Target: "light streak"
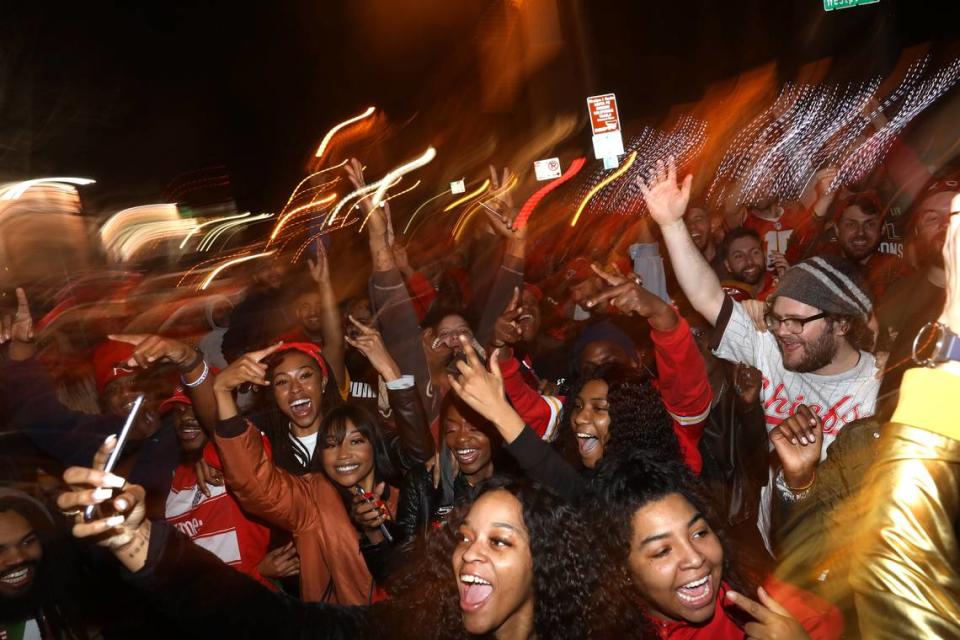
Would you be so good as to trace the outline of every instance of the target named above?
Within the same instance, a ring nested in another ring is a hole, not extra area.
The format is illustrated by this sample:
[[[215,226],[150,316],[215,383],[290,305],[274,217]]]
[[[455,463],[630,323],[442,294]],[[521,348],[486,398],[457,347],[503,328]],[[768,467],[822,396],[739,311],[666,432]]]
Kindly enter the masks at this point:
[[[575,226],[587,204],[594,195],[606,186],[617,179],[630,169],[637,157],[637,152],[633,151],[622,166],[592,188],[581,202],[576,211],[570,223],[571,227]]]
[[[197,224],[197,226],[188,233],[181,243],[179,247],[182,250],[193,235],[195,234],[201,229],[212,224],[220,223],[232,220],[246,217],[251,215],[250,211],[246,213],[218,218],[210,220]]]
[[[210,249],[218,237],[224,232],[229,229],[250,223],[261,221],[273,217],[273,213],[265,213],[223,223],[212,230],[206,233],[198,248],[201,251],[206,251]]]
[[[241,263],[269,256],[274,254],[276,250],[271,250],[256,254],[232,259],[225,262],[213,270],[203,281],[198,290],[205,290],[216,277],[225,269]]]
[[[286,203],[281,209],[281,214],[287,208],[299,192],[299,190],[306,182],[315,177],[326,172],[334,170],[343,166],[349,161],[345,158],[341,163],[313,173],[307,176],[301,180],[291,193]],[[335,181],[340,179],[336,178]]]
[[[109,247],[115,243],[120,236],[134,227],[150,222],[158,222],[178,220],[179,214],[175,204],[167,203],[160,203],[135,206],[121,210],[114,214],[101,226],[100,233],[101,240],[105,247]]]
[[[446,206],[443,210],[445,213],[470,200],[481,195],[486,191],[490,184],[489,178],[483,182],[479,188],[472,192],[463,196],[452,203]]]
[[[406,234],[410,227],[413,221],[416,217],[420,210],[424,208],[427,204],[447,194],[451,193],[450,189],[447,189],[436,195],[429,198],[420,205],[416,209],[405,227],[403,233]]]
[[[288,220],[302,212],[315,207],[323,207],[333,202],[337,197],[336,193],[329,193],[325,198],[315,199],[308,203],[297,207],[282,215],[277,221],[267,243],[267,247],[272,243]]]
[[[436,152],[435,148],[431,146],[419,157],[388,172],[381,180],[371,202],[372,207],[378,207],[383,201],[384,196],[387,190],[391,187],[394,180],[404,175],[424,166],[433,160],[436,156]]]
[[[41,185],[45,183],[59,184],[68,184],[74,186],[85,186],[96,182],[91,179],[75,177],[47,177],[27,180],[11,184],[0,189],[0,200],[14,200],[20,198],[30,187]]]
[[[322,158],[330,141],[337,132],[352,124],[368,117],[375,112],[375,107],[370,106],[362,113],[346,120],[336,125],[329,130],[321,142],[315,154],[315,158]]]

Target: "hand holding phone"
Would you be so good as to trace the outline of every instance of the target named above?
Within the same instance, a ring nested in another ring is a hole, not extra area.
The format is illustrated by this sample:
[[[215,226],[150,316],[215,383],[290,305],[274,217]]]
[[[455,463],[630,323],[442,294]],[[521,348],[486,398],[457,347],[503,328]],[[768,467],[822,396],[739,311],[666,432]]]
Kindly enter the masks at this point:
[[[116,445],[109,455],[103,471],[107,473],[112,472],[119,460],[130,431],[135,422],[144,402],[145,398],[145,394],[140,394],[136,398],[130,412],[118,437]],[[105,514],[102,513],[101,505],[90,505],[84,508],[83,517],[86,522],[103,518]],[[103,504],[109,504],[108,500]]]

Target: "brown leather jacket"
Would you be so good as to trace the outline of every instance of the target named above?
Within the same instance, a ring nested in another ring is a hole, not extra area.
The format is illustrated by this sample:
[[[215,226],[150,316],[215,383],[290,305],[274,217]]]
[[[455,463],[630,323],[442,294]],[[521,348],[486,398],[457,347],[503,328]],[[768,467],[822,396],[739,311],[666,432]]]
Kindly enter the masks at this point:
[[[295,545],[300,558],[300,587],[302,600],[306,601],[353,605],[368,604],[374,589],[373,580],[361,553],[358,536],[337,490],[325,476],[317,473],[296,476],[275,466],[263,448],[259,430],[240,417],[218,423],[216,441],[224,467],[225,481],[245,511],[293,534]]]

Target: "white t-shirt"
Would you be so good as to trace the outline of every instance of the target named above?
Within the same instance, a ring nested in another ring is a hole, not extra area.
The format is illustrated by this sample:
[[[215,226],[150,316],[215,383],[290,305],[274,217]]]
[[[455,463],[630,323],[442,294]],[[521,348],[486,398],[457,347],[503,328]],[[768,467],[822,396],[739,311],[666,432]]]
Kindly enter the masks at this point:
[[[301,444],[305,448],[308,453],[308,458],[312,460],[318,439],[318,432],[314,433],[306,436],[294,436],[291,432],[290,437]]]
[[[746,363],[760,370],[763,376],[760,398],[765,413],[767,430],[771,430],[796,412],[798,405],[805,404],[822,419],[824,443],[820,460],[826,459],[827,450],[841,428],[848,423],[874,414],[880,384],[874,355],[861,351],[859,363],[847,372],[831,375],[792,372],[785,369],[776,339],[770,332],[759,332],[740,303],[732,301],[732,309],[719,344],[714,353],[719,357],[729,361]]]

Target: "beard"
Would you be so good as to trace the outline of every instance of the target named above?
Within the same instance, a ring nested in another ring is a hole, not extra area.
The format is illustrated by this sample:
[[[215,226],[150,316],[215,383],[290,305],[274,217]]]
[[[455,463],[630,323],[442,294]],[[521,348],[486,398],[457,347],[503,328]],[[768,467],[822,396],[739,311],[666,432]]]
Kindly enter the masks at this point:
[[[754,268],[752,264],[750,267],[743,269],[737,273],[733,274],[740,281],[750,285],[756,285],[762,280],[765,275],[765,271],[763,266]]]
[[[796,365],[788,366],[785,357],[782,340],[778,339],[777,343],[781,353],[785,369],[797,373],[806,373],[816,371],[830,364],[838,350],[836,338],[832,333],[832,325],[814,340],[809,342],[803,341],[803,354],[800,360]]]

